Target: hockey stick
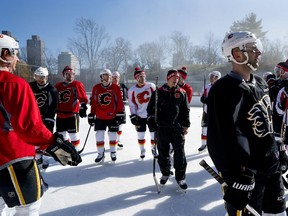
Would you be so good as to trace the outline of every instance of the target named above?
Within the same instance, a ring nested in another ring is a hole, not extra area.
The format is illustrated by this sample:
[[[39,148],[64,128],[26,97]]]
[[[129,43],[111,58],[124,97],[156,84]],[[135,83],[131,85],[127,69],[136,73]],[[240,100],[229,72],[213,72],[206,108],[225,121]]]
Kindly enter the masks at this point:
[[[158,193],[160,193],[161,189],[160,191],[160,186],[156,177],[156,158],[154,155],[153,162],[153,177],[156,187]],[[155,85],[156,83],[155,98],[155,112],[154,114],[155,122],[157,122],[157,113],[158,109],[157,111],[158,95],[158,76],[156,77],[156,81]],[[155,142],[156,144],[157,146],[157,141]]]
[[[86,136],[86,138],[83,146],[81,150],[77,152],[80,154],[82,153],[86,145],[88,137],[90,133],[91,127],[93,126],[90,125],[88,132]]]
[[[212,168],[212,167],[208,165],[204,159],[199,162],[199,164],[210,174],[223,186],[221,187],[225,187],[229,186],[227,184],[221,176],[213,169]],[[247,210],[255,216],[261,216],[255,209],[248,204],[245,207]]]

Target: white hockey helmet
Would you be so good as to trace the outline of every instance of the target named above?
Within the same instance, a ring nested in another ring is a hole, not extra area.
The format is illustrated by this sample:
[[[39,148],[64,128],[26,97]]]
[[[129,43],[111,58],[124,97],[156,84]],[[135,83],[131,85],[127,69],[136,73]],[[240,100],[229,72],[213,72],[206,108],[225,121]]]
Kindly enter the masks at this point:
[[[112,76],[112,74],[110,70],[108,69],[103,69],[100,73],[100,78],[102,78],[102,75],[107,74],[108,76]]]
[[[9,36],[2,34],[0,34],[0,54],[2,53],[2,49],[8,49],[11,55],[15,55],[16,54],[15,51],[18,50],[19,50],[19,45],[17,41],[13,38]],[[0,60],[4,62],[8,63],[10,62],[8,62],[0,57]]]
[[[41,76],[45,76],[45,77],[49,75],[48,69],[44,67],[40,67],[36,69],[34,73],[34,75]]]
[[[113,73],[112,71],[112,77],[120,77],[120,73],[118,71],[114,71]]]
[[[263,75],[263,79],[266,81],[268,76],[271,75],[273,75],[273,73],[268,71],[269,72],[265,72]]]
[[[221,77],[221,73],[218,71],[214,71],[210,72],[208,76],[209,76],[210,79],[211,75],[213,75],[214,76],[218,78],[216,79],[220,79]]]
[[[228,33],[226,34],[222,43],[222,52],[225,57],[229,62],[233,61],[237,64],[247,64],[249,59],[247,53],[245,55],[247,56],[247,60],[243,62],[238,62],[233,58],[232,51],[235,48],[239,48],[240,50],[245,52],[247,47],[247,44],[255,44],[257,49],[261,52],[262,48],[262,44],[260,40],[256,38],[256,36],[252,33],[248,31],[240,31],[238,32]]]

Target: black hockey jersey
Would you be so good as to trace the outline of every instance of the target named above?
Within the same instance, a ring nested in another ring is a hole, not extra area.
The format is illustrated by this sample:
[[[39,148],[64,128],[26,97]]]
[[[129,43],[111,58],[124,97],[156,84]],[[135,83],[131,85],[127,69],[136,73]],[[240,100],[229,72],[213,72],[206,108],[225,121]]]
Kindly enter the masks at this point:
[[[54,87],[49,83],[48,83],[44,86],[42,86],[38,85],[36,81],[34,81],[29,83],[30,87],[31,87],[37,102],[43,120],[44,119],[48,118],[50,119],[54,119],[56,110],[58,94],[56,88]]]
[[[158,89],[157,113],[157,124],[159,127],[172,128],[190,127],[190,123],[189,116],[190,109],[188,103],[187,95],[184,89],[180,88],[179,86],[171,88],[166,84]],[[155,95],[156,91],[153,91],[152,95],[147,108],[147,112],[148,116],[154,115],[155,111]]]
[[[268,87],[265,81],[259,76],[251,74],[249,82],[245,82],[240,76],[233,72],[230,73],[215,83],[210,90],[208,100],[208,120],[207,143],[209,153],[217,169],[225,175],[229,175],[238,174],[243,166],[257,171],[263,173],[271,173],[275,172],[278,166],[278,151],[274,136],[272,122],[270,97],[269,96]]]

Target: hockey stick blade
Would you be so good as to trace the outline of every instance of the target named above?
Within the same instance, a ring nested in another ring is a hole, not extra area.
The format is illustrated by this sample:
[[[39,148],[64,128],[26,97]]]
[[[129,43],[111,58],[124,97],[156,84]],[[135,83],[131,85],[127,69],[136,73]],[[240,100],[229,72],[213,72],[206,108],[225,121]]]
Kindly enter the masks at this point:
[[[159,193],[161,192],[161,188],[159,183],[158,182],[158,181],[156,177],[156,170],[155,172],[156,166],[156,158],[154,158],[153,161],[153,177],[155,184],[157,192],[158,193]]]
[[[88,132],[86,136],[84,144],[81,150],[78,151],[79,155],[80,154],[83,152],[87,142],[88,136],[89,138],[90,131],[92,126],[90,125]]]
[[[207,164],[207,163],[204,159],[200,161],[199,164],[200,165],[211,175],[223,186],[227,186],[226,182],[224,180],[211,166]],[[255,216],[261,216],[255,209],[248,204],[245,207],[247,210]]]

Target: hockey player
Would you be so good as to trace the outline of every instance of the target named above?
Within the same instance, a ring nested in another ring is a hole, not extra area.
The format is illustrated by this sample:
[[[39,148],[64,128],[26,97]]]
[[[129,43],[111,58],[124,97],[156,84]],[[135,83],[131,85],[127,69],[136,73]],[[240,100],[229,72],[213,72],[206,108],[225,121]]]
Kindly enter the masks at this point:
[[[127,103],[128,97],[128,89],[124,83],[120,83],[120,73],[118,71],[114,71],[112,74],[112,82],[117,85],[119,86],[121,91],[122,97],[124,104]],[[123,122],[120,126],[119,124],[119,129],[117,133],[118,135],[118,146],[121,150],[123,147],[123,143],[121,142],[122,128],[123,124],[126,124],[126,111],[124,117]]]
[[[37,102],[44,125],[53,133],[54,126],[55,120],[55,115],[57,103],[57,92],[56,88],[51,85],[48,81],[48,76],[49,74],[47,68],[41,67],[40,67],[36,69],[34,73],[34,77],[35,81],[29,83],[30,87],[31,87]],[[43,155],[42,151],[46,148],[44,147],[36,147],[36,156],[37,164],[43,168],[41,169],[45,169],[48,168],[49,164],[49,160],[48,156]]]
[[[99,163],[103,161],[105,157],[105,150],[104,146],[105,142],[105,131],[108,126],[108,132],[110,152],[110,156],[112,161],[116,161],[117,157],[116,152],[117,142],[117,133],[119,129],[119,125],[123,124],[124,116],[124,105],[121,94],[120,87],[116,84],[112,83],[112,75],[110,69],[105,69],[100,72],[101,83],[95,85],[92,90],[91,107],[91,111],[88,117],[88,122],[91,126],[95,126],[96,136],[96,144],[98,155],[94,162]]]
[[[185,90],[187,95],[189,105],[191,103],[193,94],[193,89],[189,84],[185,83],[185,81],[187,77],[187,73],[186,69],[187,70],[186,66],[183,66],[182,68],[178,70],[178,71],[180,75],[178,85]]]
[[[55,86],[58,92],[57,116],[56,121],[56,131],[63,135],[65,140],[70,140],[77,150],[79,150],[80,139],[79,134],[79,117],[84,118],[88,115],[86,114],[88,99],[86,93],[83,83],[75,80],[75,74],[70,66],[66,66],[63,70],[62,74],[65,80],[56,84]]]
[[[261,45],[253,33],[246,31],[227,33],[222,44],[222,51],[227,60],[232,63],[232,71],[228,74],[219,80],[211,87],[208,98],[207,127],[207,145],[210,156],[228,186],[224,188],[224,197],[226,209],[229,216],[240,215],[242,210],[242,215],[248,215],[245,207],[248,203],[262,216],[262,211],[267,215],[275,215],[282,216],[286,215],[285,210],[285,198],[281,172],[279,166],[279,154],[273,132],[270,99],[268,93],[268,87],[266,82],[259,76],[252,73],[259,67],[259,58],[261,54]]]
[[[146,153],[145,145],[146,141],[145,137],[147,121],[147,113],[146,109],[152,94],[156,88],[155,84],[150,82],[146,82],[146,73],[138,67],[135,67],[134,77],[137,81],[137,83],[129,88],[128,93],[128,99],[130,111],[131,115],[130,116],[131,123],[135,126],[137,133],[138,138],[138,142],[140,149],[140,158],[143,159],[145,158],[145,151]],[[155,130],[154,130],[148,126],[150,134],[151,142],[151,149],[153,157],[157,157],[156,144],[155,146],[154,134]]]
[[[160,184],[165,185],[169,177],[171,164],[169,153],[170,149],[170,142],[174,151],[174,160],[173,164],[175,169],[175,178],[181,189],[187,189],[187,184],[185,180],[186,174],[186,169],[187,165],[184,146],[185,144],[185,136],[188,132],[188,128],[190,127],[189,114],[190,110],[188,104],[187,95],[185,91],[177,85],[179,78],[177,70],[173,69],[168,71],[167,76],[167,83],[160,87],[157,91],[158,98],[157,103],[157,115],[155,120],[155,93],[154,91],[147,107],[148,125],[155,130],[156,129],[155,135],[157,142],[157,147],[159,155],[158,157],[158,161],[162,176],[160,180]]]
[[[200,100],[203,104],[203,110],[201,124],[202,129],[201,136],[202,145],[201,146],[198,150],[200,152],[205,150],[207,145],[207,107],[208,95],[209,91],[212,86],[217,80],[221,78],[221,73],[218,71],[213,71],[208,75],[209,79],[209,83],[203,88]]]
[[[5,203],[10,208],[15,208],[15,215],[39,215],[39,211],[42,199],[43,189],[41,185],[40,174],[35,159],[35,146],[42,145],[48,145],[47,152],[63,165],[78,165],[82,159],[70,142],[65,142],[57,132],[53,135],[45,126],[42,121],[38,106],[32,91],[28,83],[23,79],[12,74],[16,68],[16,64],[19,60],[17,55],[19,47],[18,42],[10,36],[0,34],[0,129],[0,202],[0,215],[6,215]]]

